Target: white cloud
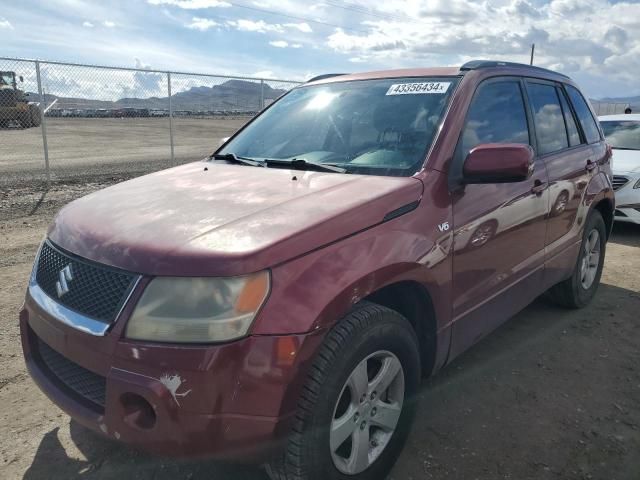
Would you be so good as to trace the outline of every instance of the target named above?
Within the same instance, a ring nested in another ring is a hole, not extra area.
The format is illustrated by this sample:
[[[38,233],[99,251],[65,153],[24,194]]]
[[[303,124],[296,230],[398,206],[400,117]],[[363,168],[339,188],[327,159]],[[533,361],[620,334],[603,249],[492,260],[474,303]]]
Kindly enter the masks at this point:
[[[303,45],[298,43],[294,43],[296,44],[290,44],[291,48],[298,49],[303,47]]]
[[[93,28],[94,26],[94,24],[88,21],[84,21],[82,24],[83,27],[89,28]]]
[[[9,21],[2,17],[0,17],[0,29],[5,29],[3,28],[9,29],[13,29],[13,27],[11,23]]]
[[[261,70],[263,71],[258,71],[251,74],[252,77],[259,78],[273,78],[276,76],[272,70]]]
[[[116,25],[113,21],[105,20],[103,23],[104,26],[108,28],[112,28],[116,26]]]
[[[309,24],[305,22],[301,22],[303,23],[286,23],[285,22],[284,27],[295,29],[296,29],[303,33],[312,33],[313,31]]]
[[[580,84],[597,85],[600,81],[608,90],[627,83],[628,91],[638,91],[637,79],[640,75],[640,34],[640,3],[622,2],[616,3],[612,0],[554,0],[542,5],[536,0],[475,1],[471,0],[386,0],[370,12],[388,12],[388,18],[362,17],[359,28],[367,32],[362,34],[337,28],[327,37],[326,44],[334,52],[345,55],[350,62],[390,68],[403,66],[460,64],[471,58],[487,58],[528,63],[531,43],[536,43],[535,63],[541,66],[552,67],[573,75]]]
[[[230,20],[226,22],[228,26],[235,28],[239,31],[265,33],[271,32],[272,33],[283,33],[292,29],[304,33],[309,33],[314,32],[306,22],[298,23],[287,23],[283,24],[275,23],[268,23],[262,20],[236,19],[238,20]]]
[[[275,41],[270,41],[269,44],[274,47],[279,48],[287,48],[289,45],[290,44],[286,41],[282,40],[279,40]]]
[[[210,30],[208,29],[220,26],[220,24],[213,20],[205,18],[193,17],[191,23],[187,24],[187,28],[192,29],[203,31]]]
[[[218,8],[224,8],[231,7],[231,4],[225,1],[217,0],[147,0],[150,5],[169,5],[184,9],[195,9]]]
[[[246,19],[239,19],[237,20],[233,20],[227,21],[227,25],[231,26],[239,31],[264,33],[271,32],[275,32],[279,33],[283,32],[283,27],[279,24],[270,24],[262,20],[255,21]]]

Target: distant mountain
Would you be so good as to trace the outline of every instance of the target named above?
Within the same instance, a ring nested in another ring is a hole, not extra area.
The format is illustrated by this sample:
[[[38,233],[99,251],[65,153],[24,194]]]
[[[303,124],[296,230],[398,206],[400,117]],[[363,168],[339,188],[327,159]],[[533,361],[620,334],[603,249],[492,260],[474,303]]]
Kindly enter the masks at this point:
[[[621,113],[627,106],[631,107],[634,112],[640,112],[640,96],[632,96],[628,97],[610,97],[599,99],[592,99],[590,100],[593,106],[598,110],[598,106],[614,105],[618,108],[615,109],[616,113]]]
[[[173,94],[171,98],[173,111],[186,110],[196,111],[201,110],[259,110],[262,97],[266,106],[284,93],[286,89],[276,89],[265,83],[262,87],[260,82],[241,80],[228,80],[223,83],[211,87],[205,86],[196,86],[184,91]],[[156,109],[168,109],[168,97],[130,98],[123,98],[116,101],[106,101],[74,97],[68,97],[45,94],[45,100],[47,105],[51,104],[54,100],[58,100],[54,108],[110,109],[128,107]],[[38,93],[30,93],[30,97],[35,100],[39,98]]]

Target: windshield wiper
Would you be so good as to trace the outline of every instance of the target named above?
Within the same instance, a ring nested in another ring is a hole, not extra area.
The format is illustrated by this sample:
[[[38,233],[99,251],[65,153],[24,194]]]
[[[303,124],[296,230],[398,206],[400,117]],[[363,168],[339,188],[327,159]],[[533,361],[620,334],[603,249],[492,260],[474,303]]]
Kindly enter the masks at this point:
[[[233,163],[248,165],[258,167],[263,167],[267,166],[263,163],[255,160],[251,158],[239,156],[233,153],[226,153],[224,154],[214,154],[211,158],[215,160],[224,160]]]
[[[348,171],[344,168],[329,164],[310,161],[303,158],[294,158],[290,160],[282,159],[265,159],[264,162],[267,166],[284,166],[299,170],[316,169],[321,171],[325,171],[341,173],[345,173]]]
[[[610,148],[617,150],[628,150],[632,151],[639,150],[635,148],[623,147],[617,147],[613,146]]]

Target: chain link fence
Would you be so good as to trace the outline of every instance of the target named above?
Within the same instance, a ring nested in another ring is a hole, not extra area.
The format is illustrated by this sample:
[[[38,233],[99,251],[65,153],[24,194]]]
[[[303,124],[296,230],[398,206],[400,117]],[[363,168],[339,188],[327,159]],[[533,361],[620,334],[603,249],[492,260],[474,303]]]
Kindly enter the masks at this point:
[[[292,81],[108,67],[17,59],[0,57],[0,183],[12,183],[33,180],[50,180],[122,174],[131,175],[148,172],[199,159],[211,153],[224,138],[229,136],[267,105],[299,83]]]
[[[598,116],[605,115],[624,114],[626,109],[630,108],[636,113],[640,111],[640,108],[634,108],[628,103],[621,103],[601,102],[592,100],[591,102]]]

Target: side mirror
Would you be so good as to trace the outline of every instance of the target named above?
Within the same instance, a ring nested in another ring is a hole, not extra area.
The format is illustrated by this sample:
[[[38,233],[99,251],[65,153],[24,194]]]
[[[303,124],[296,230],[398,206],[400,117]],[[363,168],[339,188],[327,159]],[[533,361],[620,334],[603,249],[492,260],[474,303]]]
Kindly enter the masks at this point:
[[[19,76],[19,80],[22,84],[24,81],[24,80],[23,76]]]
[[[528,179],[534,171],[534,151],[530,145],[522,144],[483,144],[477,146],[470,151],[465,160],[463,168],[463,179],[465,183],[471,184],[494,183],[509,183],[522,181]]]

